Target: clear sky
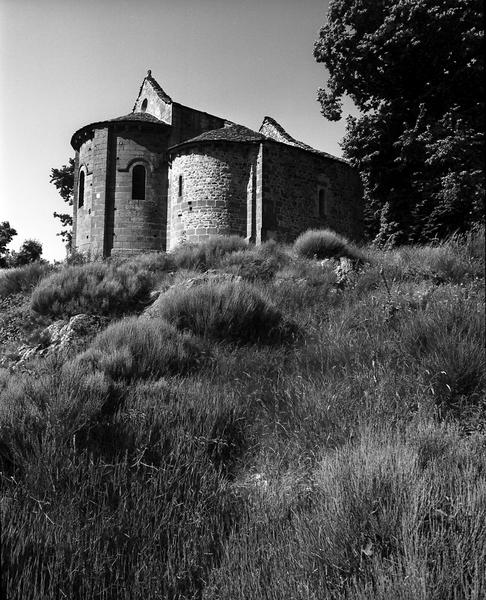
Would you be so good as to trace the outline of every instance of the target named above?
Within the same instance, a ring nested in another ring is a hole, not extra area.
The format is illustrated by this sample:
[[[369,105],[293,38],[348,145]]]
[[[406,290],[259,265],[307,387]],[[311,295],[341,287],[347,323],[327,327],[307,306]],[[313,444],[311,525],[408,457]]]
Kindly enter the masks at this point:
[[[51,213],[70,210],[49,181],[51,168],[65,164],[74,153],[69,142],[74,131],[88,123],[124,115],[131,111],[141,83],[148,69],[174,101],[223,117],[257,130],[264,116],[272,116],[293,136],[317,148],[339,156],[345,121],[331,123],[322,118],[316,98],[317,88],[325,82],[326,72],[313,58],[313,44],[327,12],[328,0],[0,0],[0,222],[7,220],[19,232],[9,248],[17,249],[26,238],[37,238],[43,245],[45,258],[64,259],[65,251],[59,236],[60,223]]]

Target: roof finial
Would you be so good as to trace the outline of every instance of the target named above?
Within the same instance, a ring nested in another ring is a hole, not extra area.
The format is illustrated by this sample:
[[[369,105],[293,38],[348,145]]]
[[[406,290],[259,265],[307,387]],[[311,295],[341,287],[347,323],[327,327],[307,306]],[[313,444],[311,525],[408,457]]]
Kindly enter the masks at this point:
[[[147,73],[147,77],[149,78],[151,77],[151,73],[152,73],[150,69],[148,69]]]

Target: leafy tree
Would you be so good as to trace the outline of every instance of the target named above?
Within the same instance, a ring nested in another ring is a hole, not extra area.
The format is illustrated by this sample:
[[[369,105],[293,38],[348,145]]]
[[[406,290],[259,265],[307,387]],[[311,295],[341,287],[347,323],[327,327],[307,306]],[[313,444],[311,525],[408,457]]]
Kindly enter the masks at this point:
[[[342,97],[348,94],[362,114],[357,118],[348,117],[346,134],[342,144],[345,157],[361,171],[365,192],[365,214],[368,236],[382,242],[392,239],[396,242],[421,241],[467,229],[482,218],[484,139],[484,91],[483,74],[484,33],[482,23],[483,2],[479,0],[331,0],[327,22],[322,29],[314,50],[315,58],[326,66],[330,74],[325,87],[318,92],[322,113],[329,120],[339,120],[342,115]]]
[[[70,157],[68,164],[58,169],[54,168],[51,171],[50,183],[54,184],[65,202],[72,206],[73,202],[74,178],[74,159]],[[59,234],[62,238],[69,250],[71,249],[72,237],[72,226],[73,222],[71,214],[65,213],[60,213],[54,212],[53,216],[60,219],[61,223],[64,228]]]
[[[7,247],[17,233],[15,229],[11,227],[9,221],[5,221],[0,224],[0,268],[7,268],[7,258],[8,252]]]
[[[12,254],[11,266],[22,266],[36,261],[40,259],[43,250],[42,245],[38,240],[29,239],[24,241],[21,247],[18,252]]]

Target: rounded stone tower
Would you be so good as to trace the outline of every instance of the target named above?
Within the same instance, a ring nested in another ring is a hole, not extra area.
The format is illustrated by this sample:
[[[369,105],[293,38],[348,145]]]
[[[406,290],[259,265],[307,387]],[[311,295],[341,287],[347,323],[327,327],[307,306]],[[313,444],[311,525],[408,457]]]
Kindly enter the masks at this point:
[[[257,167],[260,143],[265,137],[242,126],[233,125],[205,133],[169,149],[171,161],[169,185],[169,217],[171,225],[169,240],[169,249],[182,242],[200,242],[215,234],[235,234],[251,239],[252,219],[257,192]]]
[[[76,152],[75,159],[74,209],[73,228],[76,250],[95,256],[106,256],[154,250],[166,250],[167,216],[167,164],[166,155],[170,126],[148,113],[132,113],[115,119],[93,123],[82,128],[73,135],[71,143]]]

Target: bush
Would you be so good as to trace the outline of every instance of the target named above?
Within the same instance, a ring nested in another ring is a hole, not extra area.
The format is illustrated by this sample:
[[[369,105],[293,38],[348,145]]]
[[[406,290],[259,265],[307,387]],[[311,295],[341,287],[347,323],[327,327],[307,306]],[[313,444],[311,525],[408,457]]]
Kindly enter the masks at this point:
[[[245,343],[252,342],[270,343],[286,337],[295,331],[294,326],[285,320],[280,311],[252,285],[245,283],[226,282],[222,283],[207,283],[190,288],[174,287],[158,298],[153,310],[161,317],[174,324],[178,329],[190,331],[198,335],[206,336],[214,339]]]
[[[214,236],[203,242],[198,244],[184,244],[177,247],[171,254],[174,263],[177,268],[205,270],[216,265],[221,257],[230,253],[245,250],[249,247],[244,239],[235,235],[229,236]]]
[[[294,249],[298,255],[308,258],[319,258],[317,259],[348,257],[353,258],[359,258],[358,252],[350,246],[348,240],[331,230],[327,229],[323,230],[309,230],[299,236],[294,243]]]
[[[97,336],[88,350],[76,358],[75,362],[90,368],[102,371],[114,379],[126,379],[158,377],[183,373],[197,365],[202,353],[200,345],[187,334],[182,334],[172,326],[160,319],[130,317],[111,325]]]
[[[37,262],[19,267],[0,271],[0,299],[12,294],[29,291],[43,278],[47,276],[51,272],[52,268],[48,264]]]
[[[289,257],[275,242],[271,241],[258,246],[235,252],[227,255],[220,261],[220,267],[226,271],[239,276],[248,281],[268,281],[272,279],[280,268],[289,263]]]
[[[104,262],[68,267],[43,280],[33,292],[31,302],[32,309],[41,314],[47,314],[53,316],[70,316],[81,313],[108,315],[112,316],[134,311],[147,301],[153,286],[153,275],[128,264],[119,264]]]
[[[175,267],[173,258],[170,254],[163,252],[151,252],[149,253],[142,253],[134,256],[129,259],[126,264],[131,268],[138,270],[146,271],[151,273],[158,274],[173,270]]]

